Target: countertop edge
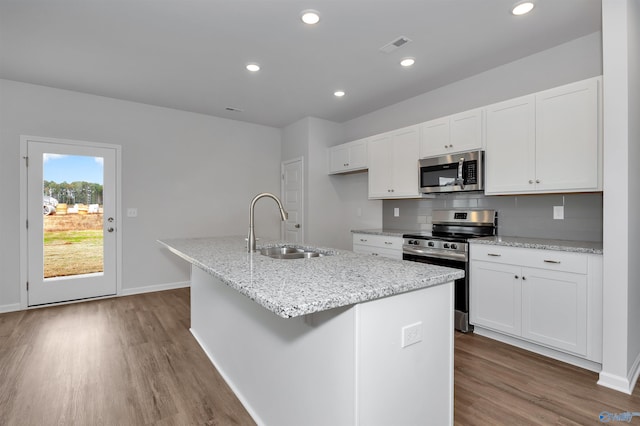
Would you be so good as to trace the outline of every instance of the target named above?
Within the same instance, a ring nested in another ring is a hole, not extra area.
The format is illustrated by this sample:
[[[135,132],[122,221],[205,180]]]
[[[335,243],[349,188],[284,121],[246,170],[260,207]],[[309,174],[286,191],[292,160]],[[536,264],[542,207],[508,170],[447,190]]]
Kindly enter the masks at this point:
[[[209,239],[178,239],[156,240],[164,247],[177,256],[216,278],[231,288],[237,291],[278,316],[282,318],[292,318],[332,309],[370,301],[411,291],[439,285],[464,277],[464,271],[454,269],[430,273],[420,278],[415,279],[415,270],[413,281],[393,280],[378,286],[363,285],[362,288],[349,288],[346,293],[335,293],[335,289],[321,297],[304,300],[297,298],[291,300],[274,298],[267,289],[244,285],[243,280],[236,282],[224,273],[226,264],[218,264],[207,256],[201,256],[201,252],[195,251],[190,246],[181,247],[181,243],[199,240],[205,242]],[[345,256],[347,262],[372,261],[369,256],[334,249],[337,256]],[[411,269],[417,264],[410,262],[407,266]],[[378,259],[383,262],[392,260]],[[282,275],[273,279],[282,279]],[[261,258],[260,262],[269,261]],[[339,285],[345,284],[340,281]]]
[[[492,237],[486,237],[470,239],[468,243],[472,244],[491,245],[511,247],[561,251],[578,253],[601,255],[604,253],[600,243],[596,242],[588,242],[532,238],[520,237],[514,237],[494,236]]]

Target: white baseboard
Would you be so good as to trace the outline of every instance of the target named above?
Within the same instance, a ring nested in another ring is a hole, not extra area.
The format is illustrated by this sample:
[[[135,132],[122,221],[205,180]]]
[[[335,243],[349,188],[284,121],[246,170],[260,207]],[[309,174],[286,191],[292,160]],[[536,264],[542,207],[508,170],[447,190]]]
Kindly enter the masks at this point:
[[[122,289],[121,293],[117,296],[126,296],[138,294],[169,290],[174,289],[187,287],[191,286],[189,280],[184,282],[179,282],[160,284],[141,287],[137,287]]]
[[[619,376],[604,372],[601,372],[597,384],[614,390],[628,394],[631,394],[630,388],[630,384],[629,380],[625,377]]]
[[[1,305],[0,306],[0,313],[4,313],[13,312],[21,310],[21,306],[20,303],[13,303],[15,304]]]
[[[640,374],[640,354],[639,354],[627,375],[627,377],[611,374],[604,371],[600,373],[598,384],[611,389],[631,395],[632,394]]]
[[[69,304],[85,302],[85,301],[102,299],[139,294],[162,291],[180,288],[189,287],[191,282],[186,281],[184,282],[178,282],[131,288],[122,290],[120,294],[87,299],[86,299],[41,305],[33,307],[28,307],[25,309],[39,309],[52,306],[57,306]],[[19,302],[14,304],[0,305],[0,314],[5,313],[23,310]]]

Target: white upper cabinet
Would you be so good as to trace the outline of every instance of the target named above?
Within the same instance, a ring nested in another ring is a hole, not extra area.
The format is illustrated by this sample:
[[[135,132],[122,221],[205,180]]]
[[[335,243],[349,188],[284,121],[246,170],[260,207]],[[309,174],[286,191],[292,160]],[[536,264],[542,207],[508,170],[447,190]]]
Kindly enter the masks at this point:
[[[599,119],[598,96],[598,79],[592,79],[541,92],[536,95],[536,182],[536,189],[546,191],[562,191],[569,189],[577,191],[602,189],[599,183]]]
[[[600,78],[593,78],[492,105],[486,108],[486,172],[485,194],[539,193],[597,191],[602,189],[601,144],[600,125],[599,90]]]
[[[339,145],[329,148],[328,152],[329,160],[329,174],[345,173],[360,170],[365,170],[367,167],[367,138],[354,141]]]
[[[420,158],[429,157],[452,153],[481,149],[482,147],[482,109],[476,109],[429,121],[421,124]]]
[[[369,198],[416,198],[420,197],[418,185],[418,170],[419,126],[411,126],[373,137],[369,141],[368,147],[369,187]]]
[[[527,182],[535,175],[535,97],[531,95],[502,102],[486,108],[486,121],[487,143],[485,159],[485,193],[505,193],[520,192],[524,189],[532,190],[533,186]]]

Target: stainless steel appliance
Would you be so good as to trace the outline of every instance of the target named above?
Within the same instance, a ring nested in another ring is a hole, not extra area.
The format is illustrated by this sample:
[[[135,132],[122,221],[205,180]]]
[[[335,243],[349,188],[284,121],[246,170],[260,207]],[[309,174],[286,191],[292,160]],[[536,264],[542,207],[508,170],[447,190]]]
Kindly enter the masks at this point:
[[[473,327],[469,323],[469,272],[468,239],[486,236],[496,235],[497,227],[497,212],[490,210],[457,209],[459,210],[433,210],[432,215],[432,231],[423,233],[412,233],[403,235],[403,259],[411,261],[444,266],[465,270],[465,277],[455,281],[455,328],[460,331],[465,332],[473,331]]]
[[[476,151],[470,151],[419,160],[419,179],[420,191],[423,193],[441,193],[465,191],[479,191],[484,190],[484,151],[478,150]]]

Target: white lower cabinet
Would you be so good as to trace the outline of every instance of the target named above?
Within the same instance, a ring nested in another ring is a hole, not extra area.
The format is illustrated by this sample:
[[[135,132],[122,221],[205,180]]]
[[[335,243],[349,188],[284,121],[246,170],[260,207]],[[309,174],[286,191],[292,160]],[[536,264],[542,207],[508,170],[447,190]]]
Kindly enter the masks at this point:
[[[402,258],[402,247],[403,241],[402,237],[380,235],[359,233],[353,233],[353,251],[358,253],[384,257],[401,260]]]
[[[473,285],[470,289],[470,297],[471,305],[470,314],[472,323],[486,326],[495,330],[515,335],[521,335],[521,287],[518,280],[521,272],[520,267],[511,265],[503,265],[498,263],[482,262],[473,262],[471,273],[473,280]]]
[[[471,244],[470,287],[470,321],[476,328],[485,329],[519,339],[530,344],[525,348],[536,350],[536,345],[601,364],[602,349],[602,256],[597,255],[537,249],[518,248],[492,245]],[[554,353],[540,351],[547,356]],[[558,357],[569,362],[573,359]]]

